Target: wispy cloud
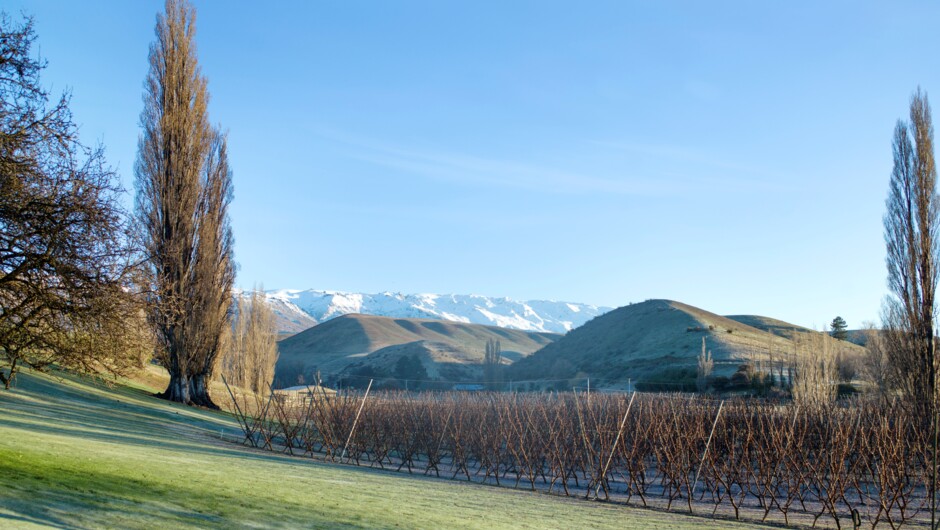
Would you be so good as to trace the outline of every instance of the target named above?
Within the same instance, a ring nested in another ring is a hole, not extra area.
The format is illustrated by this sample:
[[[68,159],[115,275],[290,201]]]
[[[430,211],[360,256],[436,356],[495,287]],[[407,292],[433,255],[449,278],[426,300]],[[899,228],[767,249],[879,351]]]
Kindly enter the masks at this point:
[[[600,140],[590,142],[597,146],[615,151],[661,160],[664,166],[682,165],[686,171],[694,171],[699,175],[694,179],[706,186],[721,186],[740,191],[776,191],[788,189],[780,183],[787,182],[787,177],[781,172],[746,164],[707,154],[698,149],[673,145],[645,143],[634,141]]]
[[[609,194],[631,196],[695,195],[718,189],[723,192],[762,193],[784,189],[785,177],[773,172],[709,156],[693,149],[676,146],[617,141],[584,141],[585,152],[552,153],[552,158],[566,160],[564,168],[522,160],[511,160],[453,152],[415,148],[326,128],[314,129],[315,135],[345,147],[346,156],[425,178],[471,187],[523,190],[542,193],[576,195]],[[623,168],[632,164],[624,159],[624,153],[637,156],[636,165],[647,169]],[[590,168],[570,171],[571,167]]]
[[[652,177],[631,175],[600,176],[584,172],[571,171],[527,162],[484,157],[450,152],[421,150],[398,146],[333,130],[318,129],[316,135],[353,148],[349,156],[376,164],[408,172],[428,178],[464,185],[509,188],[547,193],[568,194],[591,194],[604,193],[628,195],[660,195],[677,193],[684,189],[682,183]]]

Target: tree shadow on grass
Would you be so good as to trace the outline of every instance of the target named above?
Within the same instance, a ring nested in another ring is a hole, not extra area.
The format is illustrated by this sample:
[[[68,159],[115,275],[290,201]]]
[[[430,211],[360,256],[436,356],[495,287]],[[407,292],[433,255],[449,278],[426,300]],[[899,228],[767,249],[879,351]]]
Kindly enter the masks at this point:
[[[216,526],[225,521],[220,514],[200,513],[204,506],[219,505],[224,507],[227,499],[202,492],[183,484],[171,489],[140,480],[113,474],[97,472],[86,467],[64,469],[52,463],[32,462],[8,468],[8,464],[0,462],[0,472],[13,475],[16,479],[12,486],[4,488],[4,507],[19,514],[19,519],[67,528],[98,528],[102,526],[151,526],[148,521],[157,522],[166,526]]]
[[[58,519],[49,518],[45,519],[41,519],[24,515],[20,515],[0,512],[0,528],[7,528],[17,524],[29,524],[46,526],[59,529],[65,529],[74,528],[74,526],[68,526],[65,522]]]
[[[163,467],[157,467],[158,476],[150,479],[145,472],[133,474],[126,465],[114,471],[99,469],[100,462],[85,459],[45,458],[39,454],[24,459],[0,458],[0,502],[7,513],[0,513],[0,527],[5,520],[37,523],[63,528],[135,527],[140,528],[216,528],[284,526],[288,527],[317,526],[335,528],[363,526],[352,521],[339,520],[350,514],[320,511],[316,506],[281,498],[275,499],[266,491],[252,496],[250,486],[242,483],[237,488],[223,485],[206,486],[206,480],[211,480],[211,475],[202,474],[201,481],[186,481],[188,470],[184,468],[175,470],[175,474],[162,474]]]
[[[342,466],[344,472],[374,476],[376,472],[401,477],[395,472],[349,466],[323,460],[322,456],[307,458],[251,448],[242,444],[244,433],[227,413],[205,411],[161,400],[144,391],[125,387],[105,389],[93,386],[72,376],[60,378],[22,373],[18,392],[12,395],[0,392],[0,409],[4,413],[2,427],[26,432],[158,450],[195,456],[200,455],[290,466]],[[434,478],[408,474],[411,479],[425,481]],[[219,440],[220,430],[226,441]]]
[[[208,445],[212,439],[222,437],[231,441],[244,439],[243,432],[231,418],[217,412],[208,412],[162,401],[143,392],[125,388],[96,392],[94,388],[74,387],[66,381],[57,381],[50,378],[21,374],[18,395],[0,393],[0,406],[4,414],[3,426],[24,431],[77,438],[88,440],[191,453],[270,461],[280,455],[250,451],[247,447],[218,445]]]

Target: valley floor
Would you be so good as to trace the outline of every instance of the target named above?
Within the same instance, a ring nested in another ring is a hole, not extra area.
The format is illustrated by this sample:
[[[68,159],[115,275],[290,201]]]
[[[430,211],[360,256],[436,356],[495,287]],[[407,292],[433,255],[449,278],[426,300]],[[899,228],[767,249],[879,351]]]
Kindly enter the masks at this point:
[[[241,431],[229,416],[170,404],[150,397],[151,389],[120,385],[110,388],[75,379],[21,373],[16,391],[0,392],[0,528],[230,528],[234,527],[273,528],[661,528],[746,528],[755,526],[483,486],[337,465],[249,450],[234,443]]]

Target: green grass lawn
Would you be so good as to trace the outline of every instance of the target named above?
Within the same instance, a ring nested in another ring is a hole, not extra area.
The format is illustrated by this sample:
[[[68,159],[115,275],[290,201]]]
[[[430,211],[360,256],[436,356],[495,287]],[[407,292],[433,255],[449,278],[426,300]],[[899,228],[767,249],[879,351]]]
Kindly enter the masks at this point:
[[[747,525],[479,485],[343,466],[246,449],[230,441],[239,433],[235,422],[226,415],[176,406],[151,397],[149,390],[122,385],[110,389],[72,378],[62,379],[42,375],[20,374],[16,391],[0,393],[0,527],[117,528],[256,528],[279,527],[332,528],[355,527],[382,528],[694,528],[698,529],[743,528]]]

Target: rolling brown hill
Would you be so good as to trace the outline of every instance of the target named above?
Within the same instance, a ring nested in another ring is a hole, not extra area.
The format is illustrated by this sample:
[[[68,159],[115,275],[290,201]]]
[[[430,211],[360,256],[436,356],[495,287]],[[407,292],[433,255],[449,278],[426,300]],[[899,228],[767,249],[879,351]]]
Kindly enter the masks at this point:
[[[422,362],[430,378],[452,381],[479,380],[486,342],[491,339],[500,341],[504,364],[510,364],[557,340],[561,335],[551,333],[522,331],[489,326],[434,320],[395,318],[352,314],[332,319],[278,342],[279,355],[275,378],[285,385],[293,384],[297,373],[304,374],[309,383],[310,375],[318,369],[324,377],[339,377],[355,369],[367,366],[390,373],[401,356],[414,355]]]
[[[510,376],[517,380],[538,379],[544,380],[569,378],[579,374],[592,379],[592,385],[611,388],[625,388],[628,380],[634,382],[648,380],[667,370],[695,369],[703,338],[714,359],[714,374],[729,376],[742,364],[750,360],[767,362],[772,352],[776,362],[793,351],[800,336],[817,332],[771,318],[747,315],[725,317],[679,302],[668,300],[649,300],[616,309],[592,320],[512,366]],[[863,351],[855,344],[843,343],[845,350],[856,353]]]
[[[768,332],[787,339],[792,340],[804,334],[810,334],[817,333],[816,330],[793,324],[773,318],[755,315],[728,315],[727,318],[757,329]]]

